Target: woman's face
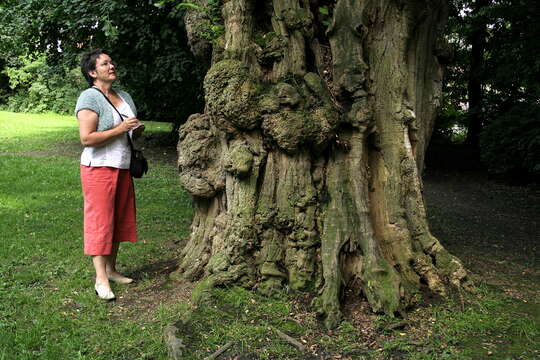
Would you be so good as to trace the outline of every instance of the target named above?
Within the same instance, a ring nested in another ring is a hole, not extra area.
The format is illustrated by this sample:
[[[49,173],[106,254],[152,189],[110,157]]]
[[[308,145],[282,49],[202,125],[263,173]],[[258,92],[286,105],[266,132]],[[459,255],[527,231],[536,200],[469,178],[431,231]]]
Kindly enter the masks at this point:
[[[116,79],[116,75],[115,66],[112,61],[109,55],[102,53],[96,60],[96,69],[88,73],[94,78],[94,82],[98,81],[107,82],[112,82]]]

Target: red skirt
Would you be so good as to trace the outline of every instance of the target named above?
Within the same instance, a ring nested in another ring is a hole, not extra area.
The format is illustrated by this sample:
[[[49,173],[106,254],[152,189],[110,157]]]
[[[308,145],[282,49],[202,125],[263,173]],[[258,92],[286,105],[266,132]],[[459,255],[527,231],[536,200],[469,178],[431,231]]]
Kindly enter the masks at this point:
[[[113,242],[136,242],[137,238],[136,219],[136,209],[133,182],[129,170],[107,167],[93,167],[80,165],[81,181],[84,199],[84,254],[91,255],[110,255]]]

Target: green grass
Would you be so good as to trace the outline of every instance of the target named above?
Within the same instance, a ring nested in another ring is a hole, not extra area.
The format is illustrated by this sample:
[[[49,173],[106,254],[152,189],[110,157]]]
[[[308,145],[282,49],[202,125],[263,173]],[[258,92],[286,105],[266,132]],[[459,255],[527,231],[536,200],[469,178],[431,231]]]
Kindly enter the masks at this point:
[[[509,298],[497,287],[484,285],[478,275],[479,288],[476,293],[441,303],[427,304],[411,312],[405,329],[386,330],[397,319],[370,314],[363,303],[356,304],[366,316],[359,319],[352,315],[333,331],[324,330],[310,309],[310,299],[304,294],[282,294],[272,299],[240,288],[212,289],[196,307],[185,299],[172,302],[182,285],[168,280],[167,273],[179,251],[178,244],[188,235],[191,213],[190,198],[180,187],[175,165],[166,161],[151,161],[150,174],[136,181],[138,213],[139,243],[122,245],[119,258],[120,270],[137,278],[136,284],[113,287],[119,299],[113,303],[100,302],[93,292],[93,272],[89,257],[82,254],[82,200],[78,167],[80,151],[77,123],[73,117],[50,114],[35,115],[0,112],[0,298],[0,359],[167,359],[166,346],[162,338],[163,329],[172,323],[178,327],[178,335],[185,345],[185,359],[203,359],[230,341],[235,343],[223,358],[233,358],[237,355],[247,359],[305,359],[309,357],[278,336],[276,329],[302,342],[317,359],[534,359],[539,357],[540,305]],[[170,126],[159,123],[145,122],[151,139],[165,137]],[[175,151],[173,147],[152,148],[146,147],[154,157]]]
[[[315,316],[306,309],[309,305],[297,297],[284,294],[270,299],[239,288],[213,289],[202,304],[193,310],[186,311],[176,325],[179,330],[178,336],[188,343],[186,359],[201,359],[230,341],[235,342],[229,356],[257,354],[257,359],[307,359],[307,356],[276,335],[275,328],[299,340],[306,341],[305,345],[317,354],[314,358],[330,359],[334,358],[353,359],[412,359],[423,360],[456,359],[470,360],[483,359],[535,359],[539,357],[540,315],[538,304],[527,304],[501,295],[497,288],[481,285],[476,293],[450,299],[442,303],[425,305],[414,310],[409,314],[406,328],[387,331],[388,326],[401,320],[386,316],[375,316],[375,321],[352,325],[354,319],[344,320],[338,328],[332,331],[323,329]],[[366,326],[369,331],[368,337],[362,333]]]
[[[1,116],[0,121],[0,152],[23,152],[47,150],[51,145],[56,146],[69,142],[77,142],[78,137],[77,122],[75,117],[61,116],[54,114],[28,114],[4,112],[0,112]]]
[[[211,289],[208,297],[195,308],[183,315],[181,320],[176,323],[179,337],[187,341],[186,359],[202,359],[229,342],[234,343],[228,354],[231,358],[241,355],[248,359],[252,356],[257,359],[305,359],[309,356],[278,335],[278,332],[284,333],[300,342],[319,356],[336,356],[340,354],[351,356],[365,353],[365,344],[360,337],[358,330],[345,320],[335,332],[326,332],[315,318],[315,314],[306,312],[299,293],[297,297],[282,293],[270,298],[238,287]]]
[[[540,354],[540,306],[501,296],[499,288],[483,285],[478,286],[475,294],[464,296],[463,303],[457,298],[438,304],[418,309],[410,315],[411,329],[397,330],[389,334],[397,335],[385,341],[383,353],[389,356],[403,355],[408,359],[434,360],[439,359],[536,359]],[[393,322],[389,318],[381,317],[380,322]]]
[[[110,304],[99,302],[93,291],[93,272],[89,257],[82,255],[82,199],[78,167],[80,150],[77,123],[73,117],[50,114],[34,115],[0,112],[0,165],[2,172],[0,183],[0,333],[0,359],[117,359],[164,358],[165,350],[161,343],[161,328],[168,319],[166,311],[161,310],[161,316],[143,323],[135,317],[109,316],[125,305],[121,300]],[[179,186],[176,170],[172,165],[153,163],[149,176],[136,181],[139,227],[139,243],[122,246],[119,258],[121,269],[128,273],[136,273],[147,266],[175,259],[169,244],[186,236],[191,214],[189,198]],[[169,130],[163,124],[147,122],[148,130],[157,134]],[[118,286],[114,289],[118,296],[127,296],[131,288]],[[146,272],[142,271],[138,287],[144,286]],[[65,149],[76,149],[73,153]]]

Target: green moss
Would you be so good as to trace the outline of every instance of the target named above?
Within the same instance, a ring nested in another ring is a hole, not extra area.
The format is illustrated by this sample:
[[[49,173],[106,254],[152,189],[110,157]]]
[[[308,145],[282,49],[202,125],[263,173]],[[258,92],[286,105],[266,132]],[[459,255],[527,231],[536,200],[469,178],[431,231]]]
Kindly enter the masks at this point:
[[[313,274],[314,260],[313,258],[310,265],[307,266],[307,268],[299,268],[293,265],[289,268],[289,278],[288,280],[290,288],[294,290],[305,291],[309,291],[314,289]]]
[[[225,254],[221,253],[217,253],[219,254],[215,254],[211,257],[207,266],[207,268],[210,272],[215,273],[226,270],[229,265],[229,260],[228,258]]]
[[[273,94],[265,94],[259,98],[259,106],[261,110],[261,112],[270,114],[278,111],[280,107],[278,97]]]
[[[287,278],[287,275],[281,271],[278,267],[275,262],[266,261],[261,267],[260,271],[261,275],[268,277],[275,277],[285,279]]]
[[[247,146],[243,144],[239,144],[231,147],[228,154],[228,158],[226,161],[226,169],[233,174],[239,176],[243,176],[248,175],[253,165],[253,155]]]
[[[283,253],[280,242],[279,243],[275,237],[279,235],[271,235],[272,236],[265,240],[263,244],[262,252],[265,256],[264,255],[264,260],[270,263],[266,265],[272,264],[271,267],[275,266],[274,262],[281,261]],[[275,234],[276,230],[269,230],[274,234]],[[264,270],[264,265],[262,270],[261,268],[261,272],[265,271]],[[280,273],[281,275],[281,271],[277,271]],[[271,275],[273,274],[269,273]]]
[[[328,290],[328,286],[325,285],[325,290],[319,297],[315,298],[312,302],[312,307],[316,310],[317,314],[323,318],[324,324],[327,329],[333,329],[337,327],[340,323],[342,319],[342,315],[338,298],[337,293],[337,289],[333,290]]]
[[[213,116],[217,121],[224,120],[229,122],[238,128],[243,129],[252,129],[256,127],[260,120],[260,110],[257,105],[257,83],[250,77],[248,68],[241,62],[236,60],[228,59],[214,64],[208,72],[204,82],[205,94],[205,98],[209,115]]]
[[[459,263],[454,261],[455,258],[447,251],[441,248],[435,255],[435,262],[437,269],[447,276],[452,273],[458,269]]]
[[[332,106],[331,95],[326,84],[324,82],[316,73],[309,72],[304,76],[304,80],[309,89],[321,100],[322,100],[324,104],[328,106]]]
[[[221,61],[214,64],[209,71],[207,75],[211,75],[213,79],[214,78],[219,75],[221,77],[229,75],[233,75],[238,76],[243,80],[248,78],[247,70],[248,71],[247,67],[240,61],[232,59],[226,59]]]
[[[283,76],[283,77],[279,79],[282,82],[287,83],[300,88],[303,83],[303,76],[291,73],[288,73]]]
[[[208,301],[211,297],[211,291],[214,286],[214,282],[211,276],[198,283],[192,290],[191,300],[194,304],[199,305],[204,303]]]
[[[346,118],[352,125],[356,127],[365,129],[372,124],[372,110],[369,106],[367,99],[362,98],[356,100],[352,106],[351,110]]]
[[[289,30],[301,30],[305,33],[310,32],[311,28],[311,24],[313,20],[313,15],[309,9],[298,8],[294,9],[292,8],[288,8],[282,12],[282,17],[286,25]]]
[[[284,82],[279,82],[275,87],[274,91],[279,100],[280,104],[288,106],[293,107],[300,104],[302,100],[302,97],[296,87]]]
[[[294,239],[296,246],[303,248],[309,248],[319,244],[320,240],[318,234],[313,230],[309,230],[302,228],[295,231],[292,235]]]
[[[253,39],[256,44],[263,48],[269,45],[270,42],[278,36],[275,32],[267,32],[265,33],[261,32],[257,32],[253,35]]]
[[[254,270],[250,264],[244,262],[240,264],[230,265],[225,271],[221,271],[212,275],[211,276],[214,286],[227,286],[233,284],[241,286],[250,287],[254,286],[255,274]]]
[[[256,86],[257,95],[262,96],[260,95],[270,94],[273,89],[273,85],[270,84],[265,82],[258,82]]]
[[[309,287],[310,281],[311,280],[302,275],[299,271],[290,271],[289,284],[290,287],[295,290],[305,290]]]
[[[339,121],[339,114],[335,109],[326,85],[318,75],[310,73],[303,77],[289,74],[274,86],[265,86],[257,85],[258,108],[263,119],[262,127],[266,135],[275,140],[279,147],[289,153],[296,152],[301,146],[310,145],[316,150],[323,150],[334,131]]]
[[[264,225],[272,223],[272,221],[276,214],[276,211],[273,203],[270,203],[266,197],[260,197],[257,204],[257,208],[255,218],[256,223],[259,224]]]
[[[304,136],[304,114],[294,111],[281,111],[281,112],[271,115],[266,116],[263,122],[263,128],[268,136],[269,134],[277,143],[280,148],[290,153],[295,152],[305,139]]]
[[[278,294],[282,291],[283,287],[282,282],[283,282],[282,278],[278,277],[267,277],[260,282],[257,287],[257,292],[268,297],[272,297]]]
[[[279,61],[287,50],[287,45],[288,41],[283,37],[274,33],[267,33],[255,37],[255,42],[261,47],[256,54],[258,62],[263,66],[270,68],[274,62]]]
[[[363,267],[362,276],[362,287],[364,292],[373,311],[378,312],[384,312],[385,314],[392,315],[401,311],[401,287],[399,275],[387,262],[383,260],[371,259],[366,256],[366,261]]]

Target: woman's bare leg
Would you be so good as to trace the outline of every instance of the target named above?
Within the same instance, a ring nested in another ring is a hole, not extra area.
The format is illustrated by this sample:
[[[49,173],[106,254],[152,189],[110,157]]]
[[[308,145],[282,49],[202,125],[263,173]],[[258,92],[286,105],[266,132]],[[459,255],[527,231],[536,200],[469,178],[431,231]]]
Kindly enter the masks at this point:
[[[106,272],[109,278],[114,281],[121,283],[130,283],[134,280],[125,276],[117,272],[116,267],[116,261],[119,248],[120,242],[113,242],[111,254],[107,256]]]
[[[99,255],[97,256],[93,256],[92,259],[93,263],[96,273],[96,283],[99,284],[104,285],[108,287],[109,285],[109,280],[108,280],[106,268],[107,264],[107,256],[103,256]]]
[[[112,245],[111,254],[106,257],[107,261],[106,266],[106,271],[108,275],[113,275],[111,276],[119,275],[116,270],[116,261],[120,243],[118,242],[113,242]]]
[[[96,274],[96,280],[95,289],[97,294],[101,299],[108,300],[114,300],[115,296],[110,287],[109,281],[106,270],[107,262],[107,256],[93,256],[92,259],[95,268]]]

